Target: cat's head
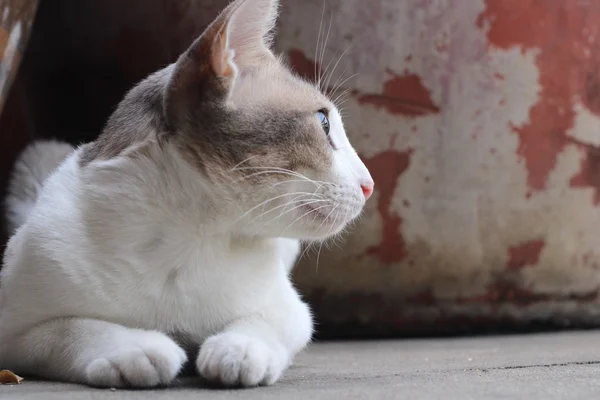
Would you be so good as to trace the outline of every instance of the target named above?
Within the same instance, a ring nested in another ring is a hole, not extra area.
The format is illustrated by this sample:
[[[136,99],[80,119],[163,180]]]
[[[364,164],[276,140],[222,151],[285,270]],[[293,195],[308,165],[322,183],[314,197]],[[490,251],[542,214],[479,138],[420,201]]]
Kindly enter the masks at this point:
[[[178,60],[171,75],[164,98],[165,114],[179,152],[219,193],[235,226],[248,234],[294,237],[307,240],[320,240],[340,232],[347,224],[358,216],[373,190],[373,179],[349,142],[338,110],[331,100],[314,84],[298,77],[270,50],[271,33],[276,21],[278,0],[237,0],[230,4]]]

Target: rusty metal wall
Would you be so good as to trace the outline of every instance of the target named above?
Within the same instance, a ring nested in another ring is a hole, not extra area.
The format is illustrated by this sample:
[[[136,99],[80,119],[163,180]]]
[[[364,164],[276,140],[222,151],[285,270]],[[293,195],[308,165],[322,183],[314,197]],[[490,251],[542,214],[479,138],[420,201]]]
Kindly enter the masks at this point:
[[[343,85],[351,90],[345,105],[347,132],[374,176],[377,188],[364,216],[341,245],[321,249],[318,261],[315,255],[301,263],[296,275],[298,284],[312,301],[323,327],[335,334],[347,329],[382,333],[431,332],[548,322],[555,324],[594,324],[599,323],[600,191],[600,2],[571,0],[372,0],[331,0],[323,24],[327,28],[329,15],[333,20],[321,68],[352,45],[336,67],[344,76],[359,75]],[[314,69],[318,24],[323,1],[286,1],[277,44],[300,70],[310,76]]]
[[[600,324],[599,286],[600,188],[600,68],[600,2],[581,0],[283,0],[276,44],[299,73],[312,78],[315,70],[338,65],[331,84],[342,82],[349,95],[343,107],[349,136],[376,179],[376,191],[360,221],[337,243],[312,250],[296,271],[295,281],[315,309],[321,332],[338,335],[455,332],[467,329],[518,327],[544,322],[554,325]],[[118,0],[88,1],[55,0],[42,2],[20,76],[30,133],[36,137],[63,136],[73,141],[94,138],[117,99],[137,80],[175,58],[228,1],[160,0]],[[329,36],[321,59],[315,52],[322,14],[321,37]],[[0,140],[6,143],[7,131],[0,128]]]

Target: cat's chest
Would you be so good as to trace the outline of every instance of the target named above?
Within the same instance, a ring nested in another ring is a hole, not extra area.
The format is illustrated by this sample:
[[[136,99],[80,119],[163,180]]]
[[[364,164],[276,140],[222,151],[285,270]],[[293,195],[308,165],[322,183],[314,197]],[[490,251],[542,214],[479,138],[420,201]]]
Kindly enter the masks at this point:
[[[235,318],[258,310],[270,301],[284,277],[277,253],[267,246],[228,249],[224,251],[222,246],[216,244],[212,247],[205,245],[200,245],[177,252],[169,249],[160,249],[147,259],[134,261],[138,263],[147,263],[147,268],[143,268],[142,273],[138,270],[132,269],[132,276],[119,285],[119,297],[130,299],[130,304],[122,309],[124,319],[136,321],[136,325],[148,328],[176,332],[192,332],[201,336],[218,330]]]

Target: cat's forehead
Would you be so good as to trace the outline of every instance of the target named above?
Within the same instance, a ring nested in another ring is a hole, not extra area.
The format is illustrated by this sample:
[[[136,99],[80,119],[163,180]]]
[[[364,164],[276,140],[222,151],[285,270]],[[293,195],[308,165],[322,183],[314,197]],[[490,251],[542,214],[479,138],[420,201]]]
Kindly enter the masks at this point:
[[[274,62],[262,66],[249,73],[240,76],[231,94],[230,100],[237,106],[243,107],[247,105],[258,104],[268,104],[285,110],[316,111],[322,108],[329,108],[334,107],[328,98],[321,93],[315,85],[300,78],[289,71],[286,66],[278,62]]]

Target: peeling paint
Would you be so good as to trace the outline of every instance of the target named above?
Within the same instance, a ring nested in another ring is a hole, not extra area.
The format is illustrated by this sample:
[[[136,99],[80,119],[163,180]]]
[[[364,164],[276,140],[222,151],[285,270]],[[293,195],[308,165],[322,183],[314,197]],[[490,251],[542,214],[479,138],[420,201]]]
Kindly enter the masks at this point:
[[[526,266],[534,266],[539,262],[540,254],[545,245],[544,240],[533,240],[513,246],[508,249],[508,259],[506,265],[506,269],[510,271],[517,271]]]
[[[600,113],[600,86],[598,75],[600,63],[600,51],[590,53],[587,44],[590,37],[599,33],[597,21],[600,16],[600,7],[579,5],[566,2],[541,3],[535,0],[509,0],[502,2],[487,0],[485,10],[480,16],[479,23],[481,27],[487,27],[487,36],[490,44],[498,48],[507,49],[514,47],[541,50],[535,60],[540,72],[541,93],[539,102],[530,110],[530,123],[514,130],[520,137],[518,153],[524,159],[528,173],[528,182],[531,190],[538,191],[546,189],[547,178],[556,165],[557,157],[569,143],[566,133],[573,128],[575,116],[573,101],[578,96],[592,113]],[[582,172],[575,182],[581,187],[590,175]],[[582,170],[596,167],[595,161],[590,159],[590,165],[582,166]],[[594,188],[597,184],[593,180],[586,183]]]
[[[365,164],[371,173],[375,182],[375,187],[379,195],[378,202],[378,210],[382,219],[382,242],[377,246],[371,247],[367,249],[367,254],[374,255],[378,257],[382,262],[390,264],[396,262],[402,261],[406,255],[405,243],[401,233],[402,220],[398,213],[391,208],[391,204],[398,179],[409,167],[411,150],[401,152],[390,150],[376,155],[376,156],[363,160]]]
[[[588,146],[586,150],[586,155],[582,159],[579,173],[570,180],[570,186],[574,188],[581,188],[590,187],[594,189],[594,195],[593,202],[596,206],[600,204],[600,148],[591,146]]]
[[[383,108],[392,114],[399,115],[409,116],[413,117],[439,113],[440,109],[432,100],[429,91],[423,84],[420,77],[415,74],[409,74],[399,75],[388,69],[388,73],[393,76],[385,82],[381,94],[367,94],[355,93],[360,104],[368,104]]]

